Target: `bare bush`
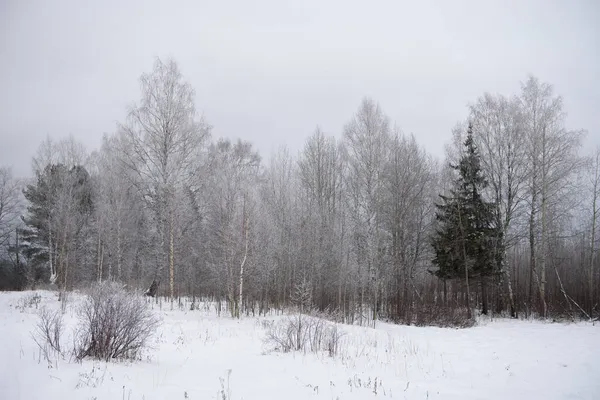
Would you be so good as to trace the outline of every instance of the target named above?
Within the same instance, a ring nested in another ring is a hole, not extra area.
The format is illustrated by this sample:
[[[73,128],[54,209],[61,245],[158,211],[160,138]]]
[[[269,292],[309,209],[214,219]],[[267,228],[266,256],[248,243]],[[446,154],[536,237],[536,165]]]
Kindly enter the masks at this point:
[[[339,329],[338,324],[334,324],[329,326],[327,334],[325,337],[325,343],[326,349],[330,357],[336,357],[339,353],[339,346],[341,337],[345,334]]]
[[[51,362],[51,352],[53,351],[57,354],[62,354],[61,343],[61,339],[63,328],[63,324],[62,313],[58,311],[52,311],[43,306],[38,313],[39,318],[32,336],[47,361]]]
[[[75,357],[80,360],[87,357],[105,360],[118,358],[135,359],[139,357],[141,351],[147,347],[148,340],[156,330],[160,323],[159,319],[151,310],[142,295],[130,293],[115,284],[103,283],[92,287],[78,311],[79,328],[76,334],[74,353]]]
[[[41,298],[40,294],[34,292],[29,294],[25,296],[20,299],[19,300],[15,306],[22,314],[24,312],[26,308],[31,308],[35,307],[37,310],[41,300]]]
[[[307,337],[307,332],[309,329],[309,322],[308,317],[302,314],[296,314],[298,315],[288,317],[285,319],[272,324],[268,329],[265,342],[272,347],[270,350],[284,352],[305,350],[308,342]]]
[[[448,307],[433,305],[421,307],[415,314],[414,324],[417,326],[433,326],[442,327],[465,328],[474,326],[476,322],[474,318],[469,318],[469,314],[467,309],[462,307]]]
[[[325,350],[331,358],[338,354],[340,338],[343,336],[343,332],[337,326],[322,319],[300,313],[296,315],[292,316],[266,326],[267,332],[263,341],[270,351],[288,352],[293,351],[298,351],[318,353]]]

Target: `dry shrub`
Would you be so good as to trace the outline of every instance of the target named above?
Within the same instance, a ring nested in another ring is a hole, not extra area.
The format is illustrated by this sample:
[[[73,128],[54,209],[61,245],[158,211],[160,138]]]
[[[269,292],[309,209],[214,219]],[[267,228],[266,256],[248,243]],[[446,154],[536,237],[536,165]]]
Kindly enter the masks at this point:
[[[74,356],[80,360],[87,357],[104,360],[115,359],[138,359],[141,351],[146,348],[149,339],[155,332],[160,323],[159,318],[154,314],[141,294],[128,292],[118,285],[110,283],[96,284],[91,288],[78,312],[79,323],[75,338]]]
[[[414,324],[417,326],[433,326],[442,327],[465,328],[474,326],[476,322],[474,318],[469,318],[467,309],[463,307],[453,307],[434,305],[423,305],[414,315]]]
[[[293,351],[298,351],[318,353],[325,350],[331,358],[338,354],[340,338],[344,335],[337,325],[323,319],[300,313],[296,315],[287,317],[277,322],[268,325],[266,335],[263,341],[270,351],[288,352]]]
[[[39,293],[34,292],[26,295],[19,299],[15,306],[19,311],[23,313],[27,308],[31,308],[35,307],[37,310],[41,301],[41,297]]]
[[[59,311],[49,311],[46,307],[42,307],[38,314],[39,319],[35,329],[32,334],[33,339],[40,349],[43,354],[45,359],[50,362],[52,357],[51,356],[52,351],[58,355],[62,354],[61,343],[61,339],[63,328],[63,324],[62,313]]]

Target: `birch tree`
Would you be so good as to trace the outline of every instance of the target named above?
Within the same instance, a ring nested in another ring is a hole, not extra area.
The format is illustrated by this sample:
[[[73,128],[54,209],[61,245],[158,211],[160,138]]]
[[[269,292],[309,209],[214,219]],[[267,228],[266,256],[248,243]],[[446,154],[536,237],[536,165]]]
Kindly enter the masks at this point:
[[[17,224],[20,210],[20,186],[18,181],[13,177],[11,168],[6,167],[0,167],[0,247],[5,247],[13,234]]]
[[[339,148],[334,138],[325,136],[318,127],[315,132],[307,141],[298,161],[300,184],[304,192],[306,216],[304,220],[306,224],[313,225],[309,230],[315,234],[309,236],[314,240],[311,252],[313,256],[312,268],[310,272],[313,297],[320,309],[324,309],[331,302],[327,298],[337,298],[339,307],[341,286],[343,279],[342,267],[343,253],[341,244],[344,240],[343,229],[339,230],[341,219],[342,204],[341,199],[343,163]],[[332,291],[333,287],[337,288],[337,297]]]
[[[95,154],[95,168],[93,172],[95,179],[96,203],[94,220],[96,236],[95,244],[96,278],[99,282],[104,279],[128,282],[135,275],[138,284],[140,279],[140,271],[133,271],[137,253],[142,251],[147,253],[148,249],[140,249],[141,238],[146,234],[137,229],[143,211],[139,196],[131,182],[131,171],[120,162],[120,144],[117,136],[105,136],[100,151]]]
[[[291,296],[295,284],[298,256],[298,233],[297,229],[299,214],[297,210],[299,201],[298,190],[299,184],[295,183],[298,179],[297,166],[287,148],[281,148],[271,156],[269,163],[266,167],[260,194],[261,203],[268,236],[270,240],[265,248],[266,253],[264,257],[266,279],[271,279],[272,291],[275,295],[274,304],[278,306],[283,306]]]
[[[570,199],[573,190],[571,177],[584,166],[578,152],[584,132],[566,129],[562,97],[555,95],[552,86],[546,83],[541,83],[536,77],[531,77],[523,84],[520,99],[528,142],[529,182],[529,200],[530,204],[529,217],[530,265],[530,304],[532,293],[531,285],[535,279],[539,292],[540,315],[545,318],[548,314],[546,296],[548,249],[548,234],[550,211],[551,206],[558,213],[559,208],[567,210],[571,207],[565,200]]]
[[[215,144],[211,146],[209,153],[209,166],[214,172],[210,178],[210,190],[214,193],[211,197],[211,228],[215,237],[212,241],[210,252],[212,267],[219,280],[224,284],[231,315],[236,318],[239,314],[239,290],[243,288],[244,273],[248,252],[249,238],[248,223],[250,209],[246,207],[251,187],[257,184],[256,180],[260,163],[260,158],[249,143],[238,140],[234,145],[228,140],[221,139]]]
[[[496,204],[496,224],[499,228],[500,237],[497,243],[500,247],[497,251],[502,252],[500,269],[508,290],[511,316],[516,317],[516,312],[510,272],[506,264],[507,254],[508,249],[517,244],[521,236],[521,232],[515,228],[515,223],[522,213],[525,199],[527,165],[526,140],[522,114],[519,104],[518,99],[508,99],[501,95],[495,96],[486,93],[475,102],[470,108],[470,118],[473,123],[474,138],[481,152],[482,170],[489,184],[490,199]]]
[[[434,181],[434,173],[432,167],[432,161],[423,148],[418,145],[414,136],[405,136],[397,128],[391,137],[390,146],[390,153],[383,177],[384,186],[383,201],[384,227],[389,236],[392,269],[390,279],[390,291],[392,295],[389,300],[394,306],[392,312],[397,320],[407,317],[411,301],[414,284],[414,274],[417,266],[422,260],[428,249],[426,244],[428,237],[433,205],[431,194]]]
[[[600,214],[600,203],[599,199],[600,195],[600,147],[598,147],[593,155],[591,167],[592,173],[592,213],[591,222],[590,257],[588,277],[589,302],[588,311],[590,318],[593,318],[595,303],[595,293],[594,289],[595,270],[597,232],[598,218]]]
[[[370,99],[364,98],[355,116],[344,128],[344,139],[348,152],[348,166],[347,185],[349,192],[349,206],[352,211],[356,241],[355,249],[358,263],[360,267],[359,274],[361,282],[364,278],[364,272],[366,268],[369,301],[372,314],[370,318],[374,325],[377,318],[378,289],[378,275],[383,263],[381,248],[381,195],[383,187],[382,179],[389,141],[390,130],[388,117],[384,115],[380,107]],[[364,305],[364,283],[359,302]]]
[[[199,160],[205,143],[210,133],[210,128],[198,114],[194,105],[195,92],[189,83],[185,82],[176,63],[172,60],[162,61],[157,58],[152,72],[141,76],[140,81],[141,97],[140,102],[131,107],[126,122],[119,127],[123,143],[121,161],[133,172],[134,178],[132,182],[140,192],[147,206],[153,212],[156,241],[162,251],[162,255],[157,259],[155,276],[160,275],[167,264],[169,273],[169,293],[172,300],[174,296],[175,262],[174,256],[176,223],[175,216],[175,200],[179,192],[189,185],[201,164]]]

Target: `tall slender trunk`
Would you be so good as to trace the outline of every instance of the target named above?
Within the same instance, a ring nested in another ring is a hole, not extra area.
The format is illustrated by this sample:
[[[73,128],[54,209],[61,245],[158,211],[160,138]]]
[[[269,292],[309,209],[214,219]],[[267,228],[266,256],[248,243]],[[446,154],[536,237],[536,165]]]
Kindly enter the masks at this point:
[[[443,279],[443,300],[444,306],[447,306],[448,302],[447,301],[447,280],[445,279]]]
[[[103,244],[101,239],[101,235],[99,233],[98,238],[97,259],[97,279],[100,284],[102,282],[103,266]]]
[[[540,285],[539,289],[541,306],[541,314],[543,318],[547,318],[546,289],[546,269],[547,247],[547,198],[546,155],[546,134],[544,128],[542,139],[543,137],[542,146],[542,191],[541,206],[542,210],[541,221],[541,251],[540,274]]]
[[[529,221],[529,234],[530,256],[530,266],[528,300],[528,306],[530,310],[533,306],[533,284],[536,267],[536,256],[535,225],[536,213],[537,191],[536,187],[537,181],[537,171],[535,162],[534,161],[533,171],[531,201],[531,205]]]
[[[169,271],[170,293],[170,297],[172,303],[174,299],[174,231],[173,216],[171,212],[171,218],[169,230]]]
[[[109,251],[108,255],[109,257],[108,262],[108,266],[107,277],[108,281],[113,281],[113,274],[112,270],[113,260],[113,256],[110,250]]]
[[[396,320],[399,321],[401,320],[402,308],[401,310],[402,298],[401,300],[402,293],[400,289],[401,285],[401,280],[400,273],[397,269],[395,274],[396,276]],[[398,269],[398,267],[396,264],[396,268]]]
[[[487,285],[487,281],[485,277],[481,277],[481,286],[482,306],[482,314],[487,316],[488,312],[488,298]]]
[[[228,259],[226,261],[228,268],[228,276],[227,291],[228,289],[227,298],[230,313],[232,317],[235,317],[235,310],[236,312],[235,303],[235,289],[234,274],[233,270],[234,254],[233,249],[231,249]]]
[[[344,249],[343,245],[344,237],[344,228],[345,228],[343,212],[342,213],[340,223],[341,232],[340,239],[340,257],[339,261],[338,282],[338,309],[342,311],[342,290],[344,279]]]
[[[343,276],[344,267],[343,256],[343,250],[341,255],[339,263],[338,280],[337,306],[338,310],[342,311],[342,300]]]
[[[459,226],[461,233],[461,244],[463,256],[465,277],[466,291],[465,305],[466,305],[468,312],[468,318],[471,319],[472,315],[470,304],[470,291],[469,284],[468,261],[465,241],[466,239],[464,229],[462,222],[462,218],[460,208],[458,204],[457,205],[458,216],[459,222]]]
[[[20,251],[19,236],[19,232],[18,228],[16,229],[15,230],[15,250],[16,262],[17,268],[20,268]]]
[[[243,258],[240,265],[239,293],[238,304],[236,310],[236,314],[237,318],[240,318],[241,309],[243,302],[243,293],[244,271],[244,267],[247,259],[249,244],[249,234],[248,223],[246,213],[246,202],[244,198],[242,229],[244,233],[245,239],[245,246]]]
[[[365,291],[364,286],[366,285],[362,284],[361,284],[360,303],[360,326],[363,326],[364,306],[364,293]]]
[[[506,267],[506,250],[502,250],[504,251],[503,261],[502,259],[503,266],[502,270],[503,272],[503,276],[506,280],[508,289],[510,308],[510,314],[512,318],[517,318],[517,313],[515,305],[514,294],[512,286],[511,276],[510,269]]]
[[[590,262],[590,266],[588,279],[590,303],[588,307],[589,309],[590,318],[594,318],[594,267],[596,248],[596,223],[598,219],[598,185],[600,182],[600,148],[596,156],[596,170],[594,176],[594,190],[592,204],[592,232]]]
[[[594,213],[594,220],[592,223],[592,253],[590,259],[589,282],[590,297],[590,301],[589,310],[590,318],[593,318],[594,310],[594,295],[595,297],[594,288],[594,264],[595,258],[594,256],[596,251],[595,246],[596,235],[593,233],[596,229],[596,213]]]
[[[410,297],[409,293],[409,283],[410,275],[406,264],[406,260],[404,258],[403,263],[403,269],[402,280],[403,278],[402,287],[402,309],[403,317],[406,318],[409,316],[410,312],[411,302],[409,298]]]
[[[120,216],[117,223],[117,275],[117,279],[121,281],[122,273],[122,262],[121,229],[121,221]]]
[[[540,276],[539,288],[540,302],[540,313],[543,318],[547,318],[546,288],[546,225],[545,198],[542,201],[542,222],[541,245]]]
[[[248,247],[248,241],[247,232],[245,241],[246,239],[245,251],[242,262],[241,261],[240,268],[239,291],[239,295],[237,308],[236,313],[237,318],[240,318],[240,312],[243,302],[243,294],[244,272],[244,267],[247,259]]]
[[[503,223],[499,209],[500,210],[499,200],[500,196],[497,194],[498,199],[496,205],[498,211],[497,212],[496,222],[498,227],[502,228],[497,230],[501,237],[498,237],[496,250],[500,245],[500,284],[503,286],[504,280],[506,280],[509,298],[510,314],[512,318],[516,318],[516,312],[513,291],[510,272],[506,265],[507,255],[507,251],[506,240],[508,229],[510,222],[510,217],[507,215]],[[511,191],[509,187],[509,199]],[[510,199],[508,208],[510,208]],[[504,294],[503,287],[502,288],[502,292]],[[502,293],[501,297],[505,297]]]
[[[49,255],[50,277],[50,281],[51,283],[55,283],[57,275],[54,263],[53,264],[54,259],[53,255],[54,251],[52,239],[52,229],[49,222]]]
[[[374,237],[375,235],[374,242],[375,242],[374,246],[370,247],[370,258],[371,276],[372,310],[372,314],[373,328],[375,328],[378,314],[377,306],[378,298],[378,286],[377,275],[379,260],[378,247],[379,249],[379,232],[378,219],[376,223]]]
[[[96,275],[97,273],[97,278],[96,278],[99,284],[101,282],[100,265],[100,251],[101,241],[101,237],[100,233],[98,233],[97,252],[97,263],[96,268],[97,266]]]
[[[68,267],[66,262],[67,252],[67,230],[65,226],[62,241],[60,256],[60,273],[62,280],[62,289],[66,291],[66,271]],[[59,285],[60,287],[60,282]]]

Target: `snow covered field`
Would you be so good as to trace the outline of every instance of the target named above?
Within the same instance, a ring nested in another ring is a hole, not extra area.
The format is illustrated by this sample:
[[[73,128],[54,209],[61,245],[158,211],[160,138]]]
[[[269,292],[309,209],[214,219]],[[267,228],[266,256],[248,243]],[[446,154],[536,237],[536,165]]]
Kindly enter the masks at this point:
[[[218,316],[210,306],[198,311],[170,311],[166,304],[161,310],[155,305],[156,312],[161,314],[163,323],[143,361],[133,363],[85,361],[81,363],[59,360],[51,366],[42,358],[30,334],[37,320],[36,307],[25,305],[33,293],[0,293],[0,400],[125,399],[236,399],[387,399],[600,399],[600,324],[557,324],[509,320],[482,321],[478,327],[464,330],[399,326],[381,323],[375,329],[341,325],[344,332],[339,356],[331,359],[327,354],[265,353],[263,320],[274,320],[281,317],[232,319]],[[40,291],[41,299],[39,306],[60,307],[56,293]],[[65,323],[73,325],[78,297],[72,294],[65,317]],[[66,334],[62,345],[69,348],[71,339]]]

